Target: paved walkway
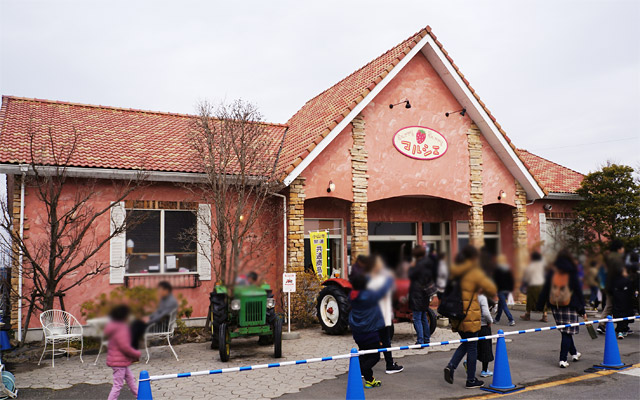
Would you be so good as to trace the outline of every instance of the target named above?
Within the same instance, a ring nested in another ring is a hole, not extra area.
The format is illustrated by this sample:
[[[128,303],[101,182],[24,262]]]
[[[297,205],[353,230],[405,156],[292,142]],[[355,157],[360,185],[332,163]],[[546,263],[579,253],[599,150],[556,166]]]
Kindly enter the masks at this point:
[[[327,379],[334,379],[348,371],[348,360],[338,360],[304,365],[290,366],[256,371],[167,380],[152,382],[153,398],[190,399],[209,398],[213,392],[219,398],[231,399],[238,398],[246,399],[275,398],[287,393],[294,393]],[[180,361],[176,361],[168,348],[152,348],[149,364],[139,363],[131,367],[136,376],[145,368],[153,375],[194,371],[273,362],[273,346],[257,346],[257,339],[239,339],[232,342],[231,359],[228,363],[220,363],[218,352],[210,349],[208,343],[175,345]],[[94,366],[95,356],[87,356],[83,365],[77,356],[69,359],[56,359],[56,368],[48,366],[31,371],[16,374],[16,381],[19,388],[34,388],[67,389],[83,383],[95,385],[112,383],[111,369],[105,365],[106,356],[102,356],[98,365]],[[335,336],[324,335],[319,328],[300,330],[301,338],[297,340],[283,341],[283,357],[280,361],[301,359],[348,353],[354,345],[351,335]],[[414,344],[415,340],[412,326],[408,323],[396,324],[394,345]],[[436,348],[396,352],[396,358],[428,352],[451,350],[449,345]],[[447,329],[437,329],[432,341],[450,340],[458,337]],[[242,379],[238,379],[238,374],[242,374]]]

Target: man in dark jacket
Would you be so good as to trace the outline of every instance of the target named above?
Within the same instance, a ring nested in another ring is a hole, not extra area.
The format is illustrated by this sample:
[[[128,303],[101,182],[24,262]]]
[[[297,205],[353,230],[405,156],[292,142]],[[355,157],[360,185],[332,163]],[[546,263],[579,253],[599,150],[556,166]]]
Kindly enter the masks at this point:
[[[609,246],[609,253],[605,258],[605,262],[607,278],[604,290],[606,299],[600,318],[600,319],[604,319],[613,313],[614,301],[612,294],[613,281],[615,277],[619,276],[624,266],[624,255],[625,251],[622,241],[615,239],[617,240],[612,240]],[[606,323],[604,322],[599,324],[597,329],[599,333],[604,334],[605,332]]]
[[[412,253],[415,260],[415,265],[409,269],[410,288],[409,291],[409,307],[412,312],[413,322],[417,335],[417,339],[416,344],[425,344],[430,342],[430,330],[427,312],[429,308],[430,296],[434,293],[429,293],[429,289],[435,289],[432,272],[432,262],[430,258],[426,256],[426,249],[422,246],[416,246]]]
[[[384,285],[379,289],[375,290],[366,289],[367,283],[367,277],[362,274],[354,274],[350,279],[353,289],[350,294],[351,306],[351,311],[349,317],[349,324],[351,328],[353,337],[360,350],[376,349],[381,347],[380,337],[378,332],[385,326],[383,317],[378,303],[387,293],[391,289],[393,282],[392,278],[388,278]],[[372,367],[379,361],[380,353],[360,355],[360,363],[361,373],[365,380],[365,388],[371,388],[380,386],[381,382],[373,377]]]

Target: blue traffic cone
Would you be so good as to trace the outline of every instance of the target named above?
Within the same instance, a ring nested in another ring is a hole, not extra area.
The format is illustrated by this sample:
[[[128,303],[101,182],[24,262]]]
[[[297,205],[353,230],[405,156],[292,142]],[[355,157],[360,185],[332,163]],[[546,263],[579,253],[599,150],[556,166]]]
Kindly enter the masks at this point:
[[[352,348],[351,353],[352,355],[350,359],[346,395],[346,400],[365,400],[363,381],[361,373],[358,351],[356,348]]]
[[[505,339],[503,330],[498,331],[499,336],[497,341],[494,368],[494,372],[492,384],[487,387],[482,387],[483,390],[502,394],[509,393],[524,389],[524,386],[518,385],[514,385],[512,382]]]
[[[617,370],[630,367],[630,365],[622,363],[619,351],[614,325],[612,321],[612,316],[607,316],[608,320],[606,324],[604,358],[602,363],[594,366],[595,368],[602,369],[612,369]]]
[[[139,379],[138,389],[137,400],[153,400],[152,396],[151,387],[151,382],[149,379],[149,375],[148,371],[144,370],[140,372]]]

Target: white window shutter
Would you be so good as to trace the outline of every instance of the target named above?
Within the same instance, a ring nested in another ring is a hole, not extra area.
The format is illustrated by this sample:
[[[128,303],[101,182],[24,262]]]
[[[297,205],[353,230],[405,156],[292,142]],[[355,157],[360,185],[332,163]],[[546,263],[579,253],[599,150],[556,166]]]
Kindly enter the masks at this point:
[[[547,227],[546,214],[544,213],[539,213],[539,223],[540,241],[542,242],[543,254],[549,247],[549,242],[547,232]]]
[[[208,204],[200,204],[198,207],[197,230],[197,270],[200,280],[211,280],[211,271],[212,267],[211,262],[211,257],[212,253],[211,246],[211,206]]]
[[[124,283],[125,266],[126,256],[126,235],[123,231],[123,233],[113,236],[110,241],[110,284],[120,284]],[[114,232],[116,228],[122,225],[125,219],[125,207],[124,202],[120,202],[114,205],[113,206],[110,211],[110,235]]]

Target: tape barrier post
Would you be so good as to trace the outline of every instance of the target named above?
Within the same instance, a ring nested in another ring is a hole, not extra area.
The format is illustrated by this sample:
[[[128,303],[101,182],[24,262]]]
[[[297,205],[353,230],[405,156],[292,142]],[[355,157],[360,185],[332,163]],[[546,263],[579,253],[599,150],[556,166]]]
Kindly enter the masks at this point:
[[[361,373],[358,351],[356,348],[352,348],[349,366],[347,387],[346,394],[346,400],[365,400],[363,380]]]
[[[612,316],[607,316],[608,320],[606,324],[604,357],[602,363],[594,366],[594,368],[603,369],[612,369],[616,370],[623,369],[630,367],[630,364],[625,364],[621,361],[614,324],[612,320]]]
[[[524,386],[518,385],[514,385],[512,382],[505,339],[503,330],[499,330],[498,335],[494,368],[494,372],[492,384],[487,387],[482,387],[483,390],[502,394],[514,392],[524,389]]]
[[[140,372],[139,379],[138,389],[137,400],[152,400],[151,383],[148,371],[144,370]]]

